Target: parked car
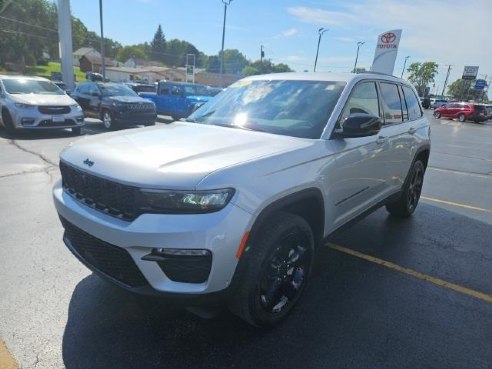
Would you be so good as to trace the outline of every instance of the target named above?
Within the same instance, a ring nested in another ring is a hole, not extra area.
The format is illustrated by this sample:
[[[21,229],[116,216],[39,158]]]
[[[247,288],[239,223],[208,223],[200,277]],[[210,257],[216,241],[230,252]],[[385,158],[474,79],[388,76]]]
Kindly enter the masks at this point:
[[[125,83],[125,85],[126,85],[131,88],[131,89],[137,93],[145,92],[149,92],[154,93],[157,91],[157,84],[153,84],[135,83]]]
[[[159,81],[157,89],[157,93],[140,93],[140,96],[152,100],[156,105],[158,114],[161,114],[170,116],[175,120],[188,117],[193,111],[211,98],[211,94],[205,85],[179,82]]]
[[[101,119],[106,129],[111,130],[117,127],[132,125],[143,125],[147,126],[154,125],[157,117],[155,105],[153,102],[141,97],[131,89],[123,84],[115,83],[89,82],[79,83],[71,95],[81,106],[86,116]]]
[[[485,121],[489,118],[488,112],[485,105],[481,104],[462,102],[453,102],[436,108],[433,114],[435,118],[446,118],[457,119],[461,122],[469,121],[473,121],[477,123]]]
[[[448,103],[450,101],[443,99],[439,99],[431,98],[430,101],[430,107],[433,109],[435,109],[439,107]]]
[[[235,83],[193,113],[187,120],[149,130],[133,130],[81,140],[63,151],[60,158],[61,179],[53,188],[54,202],[64,228],[64,242],[80,261],[108,281],[134,292],[163,295],[185,299],[191,306],[212,299],[225,300],[233,312],[255,326],[271,326],[283,320],[296,304],[307,284],[316,255],[330,234],[382,205],[395,217],[410,217],[417,207],[430,152],[430,128],[414,88],[404,80],[381,74],[280,73],[246,78]]]
[[[8,131],[13,132],[16,130],[38,130],[70,128],[74,134],[80,134],[85,122],[83,113],[81,107],[69,96],[52,82],[47,79],[39,77],[15,76],[0,75],[0,103],[1,117],[0,122]]]

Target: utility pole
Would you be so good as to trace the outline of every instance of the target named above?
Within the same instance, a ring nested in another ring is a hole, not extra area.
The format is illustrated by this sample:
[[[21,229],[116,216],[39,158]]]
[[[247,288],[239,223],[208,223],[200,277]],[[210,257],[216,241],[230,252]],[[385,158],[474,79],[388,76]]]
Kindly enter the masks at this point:
[[[362,42],[360,41],[358,42],[357,43],[357,50],[356,57],[353,70],[353,73],[356,73],[356,69],[358,60],[359,51],[360,47],[366,42]]]
[[[320,27],[318,31],[319,35],[317,47],[317,50],[315,60],[314,67],[313,71],[315,72],[316,71],[316,67],[318,58],[320,44],[321,38],[324,32],[328,31],[330,29],[326,29],[322,27],[321,29]]]
[[[75,87],[74,79],[73,66],[72,34],[71,19],[70,4],[69,0],[58,0],[58,31],[60,43],[60,50],[61,68],[63,76],[63,81],[69,90],[73,91]]]
[[[447,84],[451,69],[452,65],[448,65],[447,75],[446,76],[443,88],[441,95],[441,97],[444,97],[445,91]]]
[[[402,70],[401,77],[399,78],[403,78],[403,73],[404,75],[405,68],[407,61],[410,57],[411,56],[406,56],[404,60],[404,64]]]
[[[99,0],[100,14],[100,18],[101,38],[101,59],[102,57],[101,65],[101,70],[104,82],[106,81],[105,70],[105,46],[103,30],[103,13],[102,0]]]
[[[260,60],[262,65],[263,63],[263,59],[265,55],[264,50],[263,51],[264,46],[262,45],[261,44],[260,53]]]
[[[232,0],[222,0],[224,7],[223,28],[222,37],[221,58],[220,69],[221,83],[221,87],[224,87],[224,75],[223,77],[224,69],[224,51],[225,31],[226,18],[227,10],[227,6],[230,5],[230,4]]]

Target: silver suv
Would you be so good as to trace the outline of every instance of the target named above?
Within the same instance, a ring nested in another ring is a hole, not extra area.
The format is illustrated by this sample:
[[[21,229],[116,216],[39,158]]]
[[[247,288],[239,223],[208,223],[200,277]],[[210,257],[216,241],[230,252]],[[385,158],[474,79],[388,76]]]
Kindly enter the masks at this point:
[[[35,130],[69,128],[76,134],[80,134],[85,122],[83,113],[81,107],[69,96],[56,85],[47,79],[39,77],[15,76],[10,76],[0,75],[0,123],[10,132],[17,130]]]
[[[187,122],[85,138],[62,152],[60,163],[62,178],[54,187],[54,201],[65,230],[64,243],[85,265],[104,278],[131,291],[187,298],[190,304],[200,303],[211,297],[224,299],[234,313],[256,326],[271,326],[282,320],[297,302],[307,283],[316,253],[326,237],[344,225],[383,205],[396,217],[409,217],[418,204],[430,151],[430,127],[413,87],[399,78],[378,74],[356,74],[287,73],[250,77],[233,84],[191,115]]]

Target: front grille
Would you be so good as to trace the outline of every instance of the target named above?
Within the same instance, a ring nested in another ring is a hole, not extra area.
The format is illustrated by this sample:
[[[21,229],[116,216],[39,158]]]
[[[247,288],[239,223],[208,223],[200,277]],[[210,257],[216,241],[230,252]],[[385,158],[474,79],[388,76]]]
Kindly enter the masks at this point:
[[[212,258],[211,254],[206,256],[184,256],[166,257],[166,259],[158,262],[159,266],[169,279],[176,282],[193,283],[204,283],[208,278],[210,273],[212,262]]]
[[[38,127],[60,127],[73,126],[77,124],[71,119],[66,119],[62,122],[54,122],[51,120],[42,120],[38,125]]]
[[[150,111],[154,110],[154,106],[152,104],[142,103],[133,103],[129,104],[126,104],[126,107],[130,110],[146,111]]]
[[[95,176],[74,168],[60,161],[60,169],[62,177],[62,181],[65,191],[83,203],[91,207],[104,213],[123,220],[130,221],[135,219],[139,214],[136,204],[136,200],[138,188],[118,183]]]
[[[53,115],[66,114],[70,113],[71,109],[70,106],[39,106],[38,110],[39,110],[40,113],[45,114]]]
[[[62,223],[65,230],[64,238],[69,241],[67,245],[71,248],[74,253],[90,268],[114,279],[129,287],[139,287],[148,286],[148,282],[138,268],[128,252],[124,249],[113,245],[97,238],[76,227],[65,219],[60,217]]]

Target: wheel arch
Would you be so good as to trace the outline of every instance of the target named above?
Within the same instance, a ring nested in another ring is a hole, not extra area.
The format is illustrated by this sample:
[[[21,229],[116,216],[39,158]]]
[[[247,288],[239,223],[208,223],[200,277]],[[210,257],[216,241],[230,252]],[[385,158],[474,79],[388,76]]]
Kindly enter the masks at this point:
[[[325,213],[323,196],[321,192],[318,188],[308,188],[276,200],[264,208],[256,218],[250,232],[250,239],[252,239],[262,228],[272,214],[279,212],[285,212],[297,215],[305,219],[312,229],[316,247],[319,246],[323,239],[324,231]]]

